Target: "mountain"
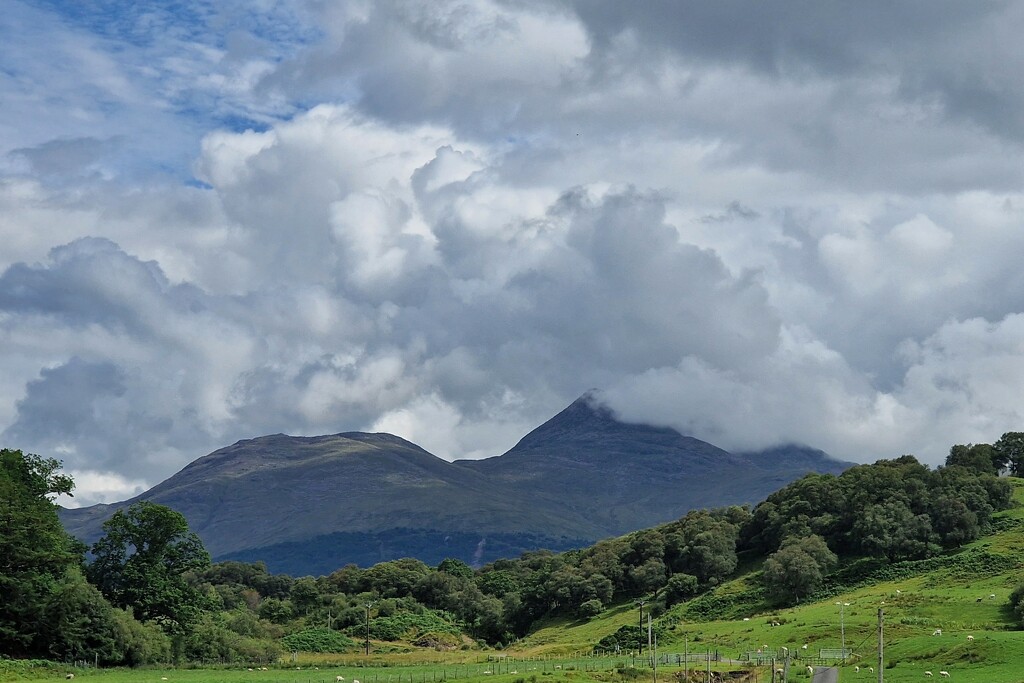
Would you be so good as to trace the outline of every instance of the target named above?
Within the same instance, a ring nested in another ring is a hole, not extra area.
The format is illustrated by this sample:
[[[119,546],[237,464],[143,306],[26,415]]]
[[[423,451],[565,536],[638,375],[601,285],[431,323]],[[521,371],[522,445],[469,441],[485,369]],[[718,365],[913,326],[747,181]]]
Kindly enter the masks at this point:
[[[101,525],[114,511],[144,499],[181,511],[215,559],[263,560],[271,570],[295,575],[324,574],[349,562],[365,565],[411,555],[433,565],[448,556],[478,564],[540,548],[563,550],[677,518],[694,508],[758,502],[781,486],[811,471],[837,473],[849,466],[812,449],[788,446],[758,453],[734,454],[670,429],[621,422],[589,393],[526,436],[506,454],[481,460],[446,461],[394,435],[353,432],[317,437],[293,437],[280,434],[240,441],[198,459],[151,490],[121,503],[60,510],[66,530],[90,544],[102,534]]]

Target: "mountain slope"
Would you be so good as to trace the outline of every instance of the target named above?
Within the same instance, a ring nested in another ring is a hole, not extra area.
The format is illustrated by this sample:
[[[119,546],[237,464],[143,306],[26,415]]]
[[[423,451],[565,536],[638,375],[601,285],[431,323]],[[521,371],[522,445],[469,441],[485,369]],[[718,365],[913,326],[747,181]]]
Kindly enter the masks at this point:
[[[757,453],[734,454],[668,428],[622,423],[589,393],[532,432],[502,456],[481,461],[455,461],[505,486],[524,489],[564,514],[584,514],[614,535],[678,518],[691,509],[758,502],[772,492],[809,471],[838,474],[850,464],[829,459],[823,452],[791,445]]]
[[[101,535],[101,525],[114,511],[138,500],[149,500],[181,511],[215,558],[264,559],[272,570],[299,574],[327,572],[350,561],[366,564],[411,555],[433,562],[450,555],[475,564],[541,547],[564,549],[674,519],[693,508],[757,502],[776,489],[810,471],[839,472],[849,464],[831,460],[819,452],[791,447],[770,457],[753,454],[733,454],[670,429],[622,423],[587,394],[525,437],[504,455],[477,461],[446,462],[398,436],[354,432],[318,437],[268,436],[241,441],[198,459],[151,490],[122,503],[61,511],[61,518],[69,532],[90,543]]]

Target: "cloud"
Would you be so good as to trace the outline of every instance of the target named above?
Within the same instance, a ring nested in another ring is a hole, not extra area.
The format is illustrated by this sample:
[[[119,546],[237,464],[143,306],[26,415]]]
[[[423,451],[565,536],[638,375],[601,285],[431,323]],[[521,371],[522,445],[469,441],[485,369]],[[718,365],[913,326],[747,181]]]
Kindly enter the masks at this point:
[[[1009,388],[1023,366],[1013,344],[1024,283],[1016,256],[1024,248],[1016,37],[1024,17],[1015,4],[749,6],[732,3],[454,2],[185,4],[175,12],[15,2],[0,20],[4,117],[0,132],[0,431],[8,445],[62,456],[94,500],[162,479],[194,458],[235,440],[267,433],[315,434],[360,429],[391,429],[446,458],[493,456],[592,386],[625,418],[667,424],[732,449],[799,441],[857,461],[912,451],[936,464],[957,441],[991,441],[1021,421]]]

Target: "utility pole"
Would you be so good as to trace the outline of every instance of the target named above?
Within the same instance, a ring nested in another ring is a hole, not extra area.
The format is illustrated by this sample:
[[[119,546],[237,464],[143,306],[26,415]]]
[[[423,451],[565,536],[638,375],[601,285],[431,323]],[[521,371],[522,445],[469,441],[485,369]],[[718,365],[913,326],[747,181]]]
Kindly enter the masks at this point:
[[[652,654],[653,652],[652,669],[653,683],[657,683],[657,640],[655,636],[653,643],[653,647]]]
[[[643,607],[646,603],[646,599],[640,599],[635,602],[639,607],[639,649],[641,655],[643,651]]]
[[[369,625],[370,613],[370,609],[373,603],[368,601],[365,606],[366,610],[366,618],[365,622],[366,626],[365,649],[365,654],[368,656],[370,652],[370,634]]]
[[[836,605],[840,606],[841,641],[842,655],[842,662],[844,666],[846,663],[845,632],[844,623],[844,610],[845,606],[849,606],[850,603],[842,602],[835,602]]]
[[[647,641],[649,653],[652,649],[652,616],[650,612],[648,612],[647,633]]]
[[[684,635],[684,681],[688,681],[688,640],[686,635]]]
[[[880,607],[878,610],[878,683],[883,683],[884,658],[883,655],[883,633],[884,615],[883,611]]]

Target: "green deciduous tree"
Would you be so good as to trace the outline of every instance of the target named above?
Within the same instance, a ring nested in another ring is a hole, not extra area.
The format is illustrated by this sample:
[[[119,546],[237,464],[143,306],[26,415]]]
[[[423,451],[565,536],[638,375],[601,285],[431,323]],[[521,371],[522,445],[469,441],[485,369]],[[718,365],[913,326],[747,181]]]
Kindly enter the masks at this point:
[[[114,605],[133,609],[137,618],[144,621],[155,620],[169,634],[182,634],[199,615],[202,605],[202,593],[187,580],[186,573],[202,570],[210,565],[210,558],[198,536],[189,530],[185,518],[179,513],[165,506],[143,501],[115,513],[103,526],[105,536],[91,547],[95,560],[87,567],[88,577]]]
[[[952,446],[945,462],[945,467],[962,467],[978,473],[991,474],[996,475],[1006,464],[996,448],[988,444],[959,444]]]
[[[777,599],[784,602],[801,600],[818,589],[827,573],[835,566],[837,559],[820,536],[813,535],[802,539],[787,539],[779,550],[773,554],[765,561],[763,569],[763,579],[766,589]]]
[[[57,585],[79,558],[71,551],[72,545],[60,523],[52,496],[70,492],[74,486],[71,478],[60,473],[60,462],[16,450],[0,449],[0,597],[0,652],[15,656],[48,655],[45,640],[40,634],[44,624],[44,607]]]
[[[1012,473],[1016,476],[1020,476],[1024,475],[1024,432],[1008,432],[1003,434],[997,442],[993,445],[998,457],[998,462],[1009,467]]]

